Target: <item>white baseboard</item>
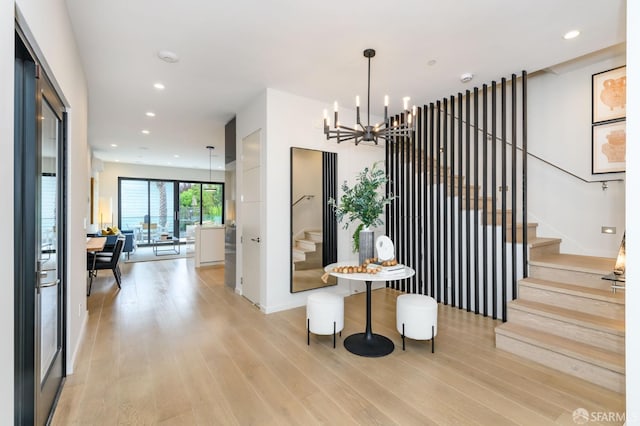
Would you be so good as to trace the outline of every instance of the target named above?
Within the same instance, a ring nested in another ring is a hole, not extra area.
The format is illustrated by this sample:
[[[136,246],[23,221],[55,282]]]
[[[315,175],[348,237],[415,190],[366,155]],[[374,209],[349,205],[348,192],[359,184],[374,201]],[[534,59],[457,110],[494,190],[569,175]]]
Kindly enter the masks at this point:
[[[73,351],[72,356],[68,357],[68,361],[66,367],[66,374],[71,375],[73,374],[76,361],[79,351],[83,344],[86,337],[86,330],[88,322],[88,312],[85,312],[84,318],[82,322],[77,343]]]

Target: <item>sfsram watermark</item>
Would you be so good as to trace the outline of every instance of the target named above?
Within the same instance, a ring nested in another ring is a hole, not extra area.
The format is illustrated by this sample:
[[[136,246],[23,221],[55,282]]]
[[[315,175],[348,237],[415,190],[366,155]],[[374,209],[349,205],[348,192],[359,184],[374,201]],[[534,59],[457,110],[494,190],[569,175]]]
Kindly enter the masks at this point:
[[[589,422],[601,422],[624,423],[632,418],[627,418],[626,414],[625,412],[605,411],[589,411],[584,408],[578,408],[573,411],[572,416],[574,423],[581,425],[586,424]]]

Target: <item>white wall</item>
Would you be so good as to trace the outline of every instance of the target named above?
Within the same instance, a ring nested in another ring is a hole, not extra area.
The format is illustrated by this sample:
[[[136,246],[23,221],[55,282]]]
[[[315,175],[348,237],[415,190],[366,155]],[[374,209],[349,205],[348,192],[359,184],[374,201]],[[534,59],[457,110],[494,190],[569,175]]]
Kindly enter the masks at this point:
[[[637,197],[630,197],[626,206],[627,222],[627,237],[626,241],[627,255],[627,281],[631,283],[626,292],[626,391],[627,425],[640,425],[640,365],[638,361],[640,357],[640,328],[636,325],[640,324],[640,289],[637,284],[640,280],[640,249],[640,221],[637,214],[640,209],[640,202]],[[640,28],[637,24],[637,18],[640,14],[640,2],[630,0],[627,4],[627,105],[627,140],[640,142]],[[636,143],[627,144],[627,189],[631,195],[640,187],[640,146]]]
[[[0,94],[0,118],[0,185],[0,204],[9,207],[0,209],[0,223],[5,224],[4,235],[5,247],[2,252],[12,251],[14,238],[13,229],[13,175],[14,171],[13,164],[14,153],[13,146],[13,128],[14,118],[13,114],[14,90],[14,4],[13,0],[0,0]],[[9,255],[1,255],[0,260],[0,270],[4,272],[1,286],[3,296],[0,300],[0,323],[2,327],[3,343],[0,347],[0,392],[3,396],[0,400],[0,424],[13,424],[14,390],[14,327],[14,257]]]
[[[98,192],[94,194],[94,197],[103,197],[108,200],[110,197],[112,202],[114,226],[118,223],[118,177],[135,178],[164,179],[173,180],[196,181],[209,181],[209,170],[166,167],[110,162],[104,162],[102,171],[98,173]],[[225,176],[224,171],[214,170],[211,173],[211,181],[220,183],[224,182]],[[225,186],[225,191],[229,190]]]
[[[289,164],[289,149],[293,146],[338,153],[338,183],[348,180],[352,183],[355,176],[362,168],[384,159],[384,148],[368,146],[363,144],[356,147],[351,143],[338,144],[333,141],[327,141],[322,130],[322,110],[331,106],[318,101],[289,94],[268,88],[265,99],[262,95],[254,105],[254,109],[238,115],[238,140],[240,141],[257,128],[266,129],[266,137],[263,129],[263,183],[265,191],[264,223],[262,231],[264,236],[263,255],[266,256],[262,275],[263,291],[261,306],[262,310],[267,313],[304,305],[309,292],[291,294],[289,280],[289,255],[282,255],[290,250],[289,229],[290,225],[289,210],[290,203],[289,196],[290,175]],[[348,260],[358,258],[351,250],[351,234],[354,229],[344,230],[340,228],[338,239],[338,260]],[[348,282],[341,282],[337,287],[333,287],[329,290],[346,293],[353,291]],[[353,112],[342,111],[344,122],[350,122],[355,120]],[[258,111],[264,104],[266,112]],[[238,265],[243,264],[238,258]]]
[[[528,163],[528,221],[539,223],[538,236],[563,238],[561,252],[598,256],[616,257],[625,228],[625,182],[609,182],[607,191],[603,191],[600,183],[585,183],[567,174],[557,170],[529,156]],[[613,58],[579,66],[556,68],[560,73],[539,73],[529,77],[528,86],[528,151],[586,180],[625,179],[624,173],[591,175],[591,75],[626,64],[624,55]],[[601,234],[601,226],[613,226],[618,229],[615,235]]]

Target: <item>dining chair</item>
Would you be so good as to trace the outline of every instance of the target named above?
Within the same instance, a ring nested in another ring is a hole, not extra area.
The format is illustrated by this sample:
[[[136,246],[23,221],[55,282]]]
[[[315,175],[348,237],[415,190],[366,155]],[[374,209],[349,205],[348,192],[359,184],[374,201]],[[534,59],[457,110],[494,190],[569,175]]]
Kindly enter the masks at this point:
[[[87,295],[88,297],[91,292],[92,283],[94,275],[96,274],[98,270],[110,270],[112,271],[119,289],[121,288],[121,272],[119,266],[119,262],[125,241],[125,238],[118,238],[111,256],[96,256],[95,260],[90,254],[87,257],[87,269],[90,273],[90,280]]]

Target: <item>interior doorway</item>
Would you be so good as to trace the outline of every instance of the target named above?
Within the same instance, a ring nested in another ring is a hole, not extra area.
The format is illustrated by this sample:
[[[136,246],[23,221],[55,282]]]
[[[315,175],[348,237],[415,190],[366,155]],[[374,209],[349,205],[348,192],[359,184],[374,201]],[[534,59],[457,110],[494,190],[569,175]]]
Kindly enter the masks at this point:
[[[14,209],[15,246],[14,251],[16,277],[15,282],[15,322],[16,326],[15,351],[15,424],[46,424],[51,416],[66,375],[66,256],[66,207],[65,203],[66,183],[66,133],[65,129],[66,119],[65,107],[19,31],[16,31],[15,62],[15,79],[14,164],[15,168]]]
[[[260,132],[259,130],[242,139],[242,188],[241,192],[242,246],[242,294],[254,304],[260,307],[262,294],[261,289],[262,264],[261,259],[261,219],[262,207],[261,174],[261,155]]]

